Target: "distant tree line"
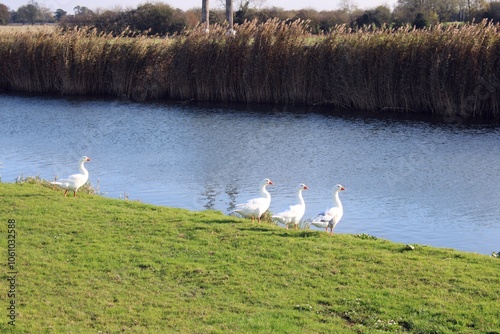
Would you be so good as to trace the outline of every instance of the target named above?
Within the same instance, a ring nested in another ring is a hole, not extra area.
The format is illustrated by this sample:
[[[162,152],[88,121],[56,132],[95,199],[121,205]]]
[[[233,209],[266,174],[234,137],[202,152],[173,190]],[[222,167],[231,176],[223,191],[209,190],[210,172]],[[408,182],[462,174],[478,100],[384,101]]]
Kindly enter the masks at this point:
[[[235,8],[234,23],[239,24],[248,21],[264,22],[272,18],[294,21],[299,19],[308,21],[312,33],[328,32],[339,25],[345,25],[354,29],[386,26],[395,27],[409,25],[419,28],[446,22],[464,22],[488,20],[500,23],[500,1],[487,2],[486,0],[399,0],[394,9],[384,6],[380,6],[370,9],[359,9],[352,5],[352,0],[340,0],[338,10],[326,11],[318,11],[311,9],[287,10],[277,7],[254,7],[255,1],[240,0]],[[201,8],[195,8],[185,11],[174,8],[166,3],[158,2],[141,4],[136,9],[99,9],[95,11],[83,6],[76,6],[72,15],[59,8],[54,13],[34,0],[30,0],[26,5],[21,6],[15,11],[0,2],[0,24],[39,24],[56,23],[64,27],[81,26],[90,26],[106,33],[120,34],[124,31],[131,33],[145,33],[151,35],[168,35],[192,28],[200,21]],[[210,10],[209,20],[211,24],[225,24],[225,13],[223,9]]]
[[[56,22],[55,14],[51,12],[51,10],[41,5],[32,0],[28,4],[20,7],[16,10],[9,11],[9,9],[5,4],[0,3],[0,24],[5,25],[11,23],[31,24],[42,23],[52,23]]]

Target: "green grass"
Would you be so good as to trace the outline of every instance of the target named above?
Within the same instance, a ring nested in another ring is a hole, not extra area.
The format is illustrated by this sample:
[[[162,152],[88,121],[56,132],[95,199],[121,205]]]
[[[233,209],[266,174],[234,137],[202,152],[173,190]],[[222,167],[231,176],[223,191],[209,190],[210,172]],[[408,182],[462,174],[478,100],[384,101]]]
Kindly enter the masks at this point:
[[[253,225],[247,220],[231,217],[212,211],[197,212],[114,199],[83,193],[76,198],[63,196],[63,192],[46,186],[26,182],[15,184],[0,183],[0,205],[3,233],[2,249],[7,249],[7,221],[16,219],[16,295],[17,315],[15,328],[7,324],[8,288],[6,264],[2,271],[0,304],[5,316],[1,317],[0,332],[11,330],[15,333],[340,333],[372,333],[395,332],[428,333],[496,333],[500,327],[500,262],[497,258],[445,249],[417,246],[412,251],[404,245],[361,235],[338,234],[331,237],[324,232],[287,230],[270,224]]]

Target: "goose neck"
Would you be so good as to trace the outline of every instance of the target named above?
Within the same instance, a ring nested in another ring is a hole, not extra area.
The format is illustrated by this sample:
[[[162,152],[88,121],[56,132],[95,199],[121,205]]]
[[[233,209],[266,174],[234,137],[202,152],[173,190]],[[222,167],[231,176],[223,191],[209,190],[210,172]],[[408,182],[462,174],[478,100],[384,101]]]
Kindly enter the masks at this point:
[[[297,196],[299,201],[301,205],[304,205],[305,204],[302,194],[302,190],[304,189],[299,189],[297,193]]]
[[[263,185],[262,185],[260,189],[260,193],[263,197],[268,198],[270,198],[270,195],[266,188],[267,184]]]
[[[80,172],[85,175],[88,175],[88,171],[86,169],[84,165],[85,161],[81,161],[79,167]]]
[[[339,197],[339,191],[335,191],[334,194],[334,201],[337,207],[342,208],[342,204]]]

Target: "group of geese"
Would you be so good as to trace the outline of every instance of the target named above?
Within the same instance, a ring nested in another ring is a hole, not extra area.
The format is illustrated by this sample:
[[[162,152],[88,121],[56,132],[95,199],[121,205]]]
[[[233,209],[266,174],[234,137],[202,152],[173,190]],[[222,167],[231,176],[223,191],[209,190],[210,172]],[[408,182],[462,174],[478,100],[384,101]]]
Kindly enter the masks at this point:
[[[264,179],[260,184],[260,191],[261,197],[248,200],[246,203],[237,204],[234,212],[246,218],[250,218],[253,223],[256,219],[260,223],[262,215],[269,209],[271,201],[271,196],[265,187],[275,184],[269,179]],[[317,215],[311,222],[312,225],[322,228],[325,228],[327,233],[330,227],[330,234],[333,234],[333,230],[343,216],[343,208],[339,196],[339,192],[345,190],[343,186],[339,184],[333,187],[333,198],[334,206]],[[287,210],[273,215],[272,218],[278,222],[285,225],[288,229],[289,225],[293,225],[296,230],[305,212],[305,203],[302,194],[302,190],[309,190],[305,184],[300,184],[297,189],[298,204],[289,206]],[[50,183],[56,185],[65,190],[64,196],[67,196],[68,191],[73,191],[75,197],[78,190],[81,187],[88,181],[89,174],[84,164],[92,160],[88,156],[83,156],[79,161],[79,169],[80,173],[71,175],[64,179]]]
[[[248,200],[247,203],[237,204],[234,212],[239,214],[244,217],[251,218],[253,223],[256,218],[259,224],[262,214],[267,211],[270,206],[271,200],[271,196],[265,187],[275,184],[269,179],[264,179],[260,184],[260,191],[261,197]],[[338,183],[333,189],[333,196],[334,206],[317,215],[310,223],[316,227],[325,228],[327,233],[330,227],[330,234],[333,235],[333,230],[343,216],[343,208],[339,196],[339,192],[346,189]],[[297,188],[297,193],[298,204],[289,206],[285,211],[272,215],[273,220],[285,225],[287,229],[292,224],[296,230],[305,212],[305,203],[302,194],[302,190],[309,190],[308,186],[302,183]]]

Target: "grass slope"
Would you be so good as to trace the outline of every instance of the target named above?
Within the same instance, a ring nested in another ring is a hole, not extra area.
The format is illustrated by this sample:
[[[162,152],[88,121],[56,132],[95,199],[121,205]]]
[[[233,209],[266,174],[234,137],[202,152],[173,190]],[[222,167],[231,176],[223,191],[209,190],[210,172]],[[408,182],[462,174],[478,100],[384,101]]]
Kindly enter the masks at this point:
[[[64,198],[62,192],[34,184],[0,184],[0,216],[2,220],[2,250],[7,248],[7,220],[16,219],[16,295],[17,315],[15,327],[8,325],[7,270],[2,270],[0,304],[3,311],[0,332],[29,333],[288,333],[369,333],[396,332],[429,333],[496,333],[500,327],[500,260],[490,257],[451,250],[417,246],[414,250],[407,250],[404,245],[362,236],[342,235],[328,236],[325,232],[287,230],[267,224],[253,225],[248,221],[209,211],[197,212],[112,199],[87,194]]]

